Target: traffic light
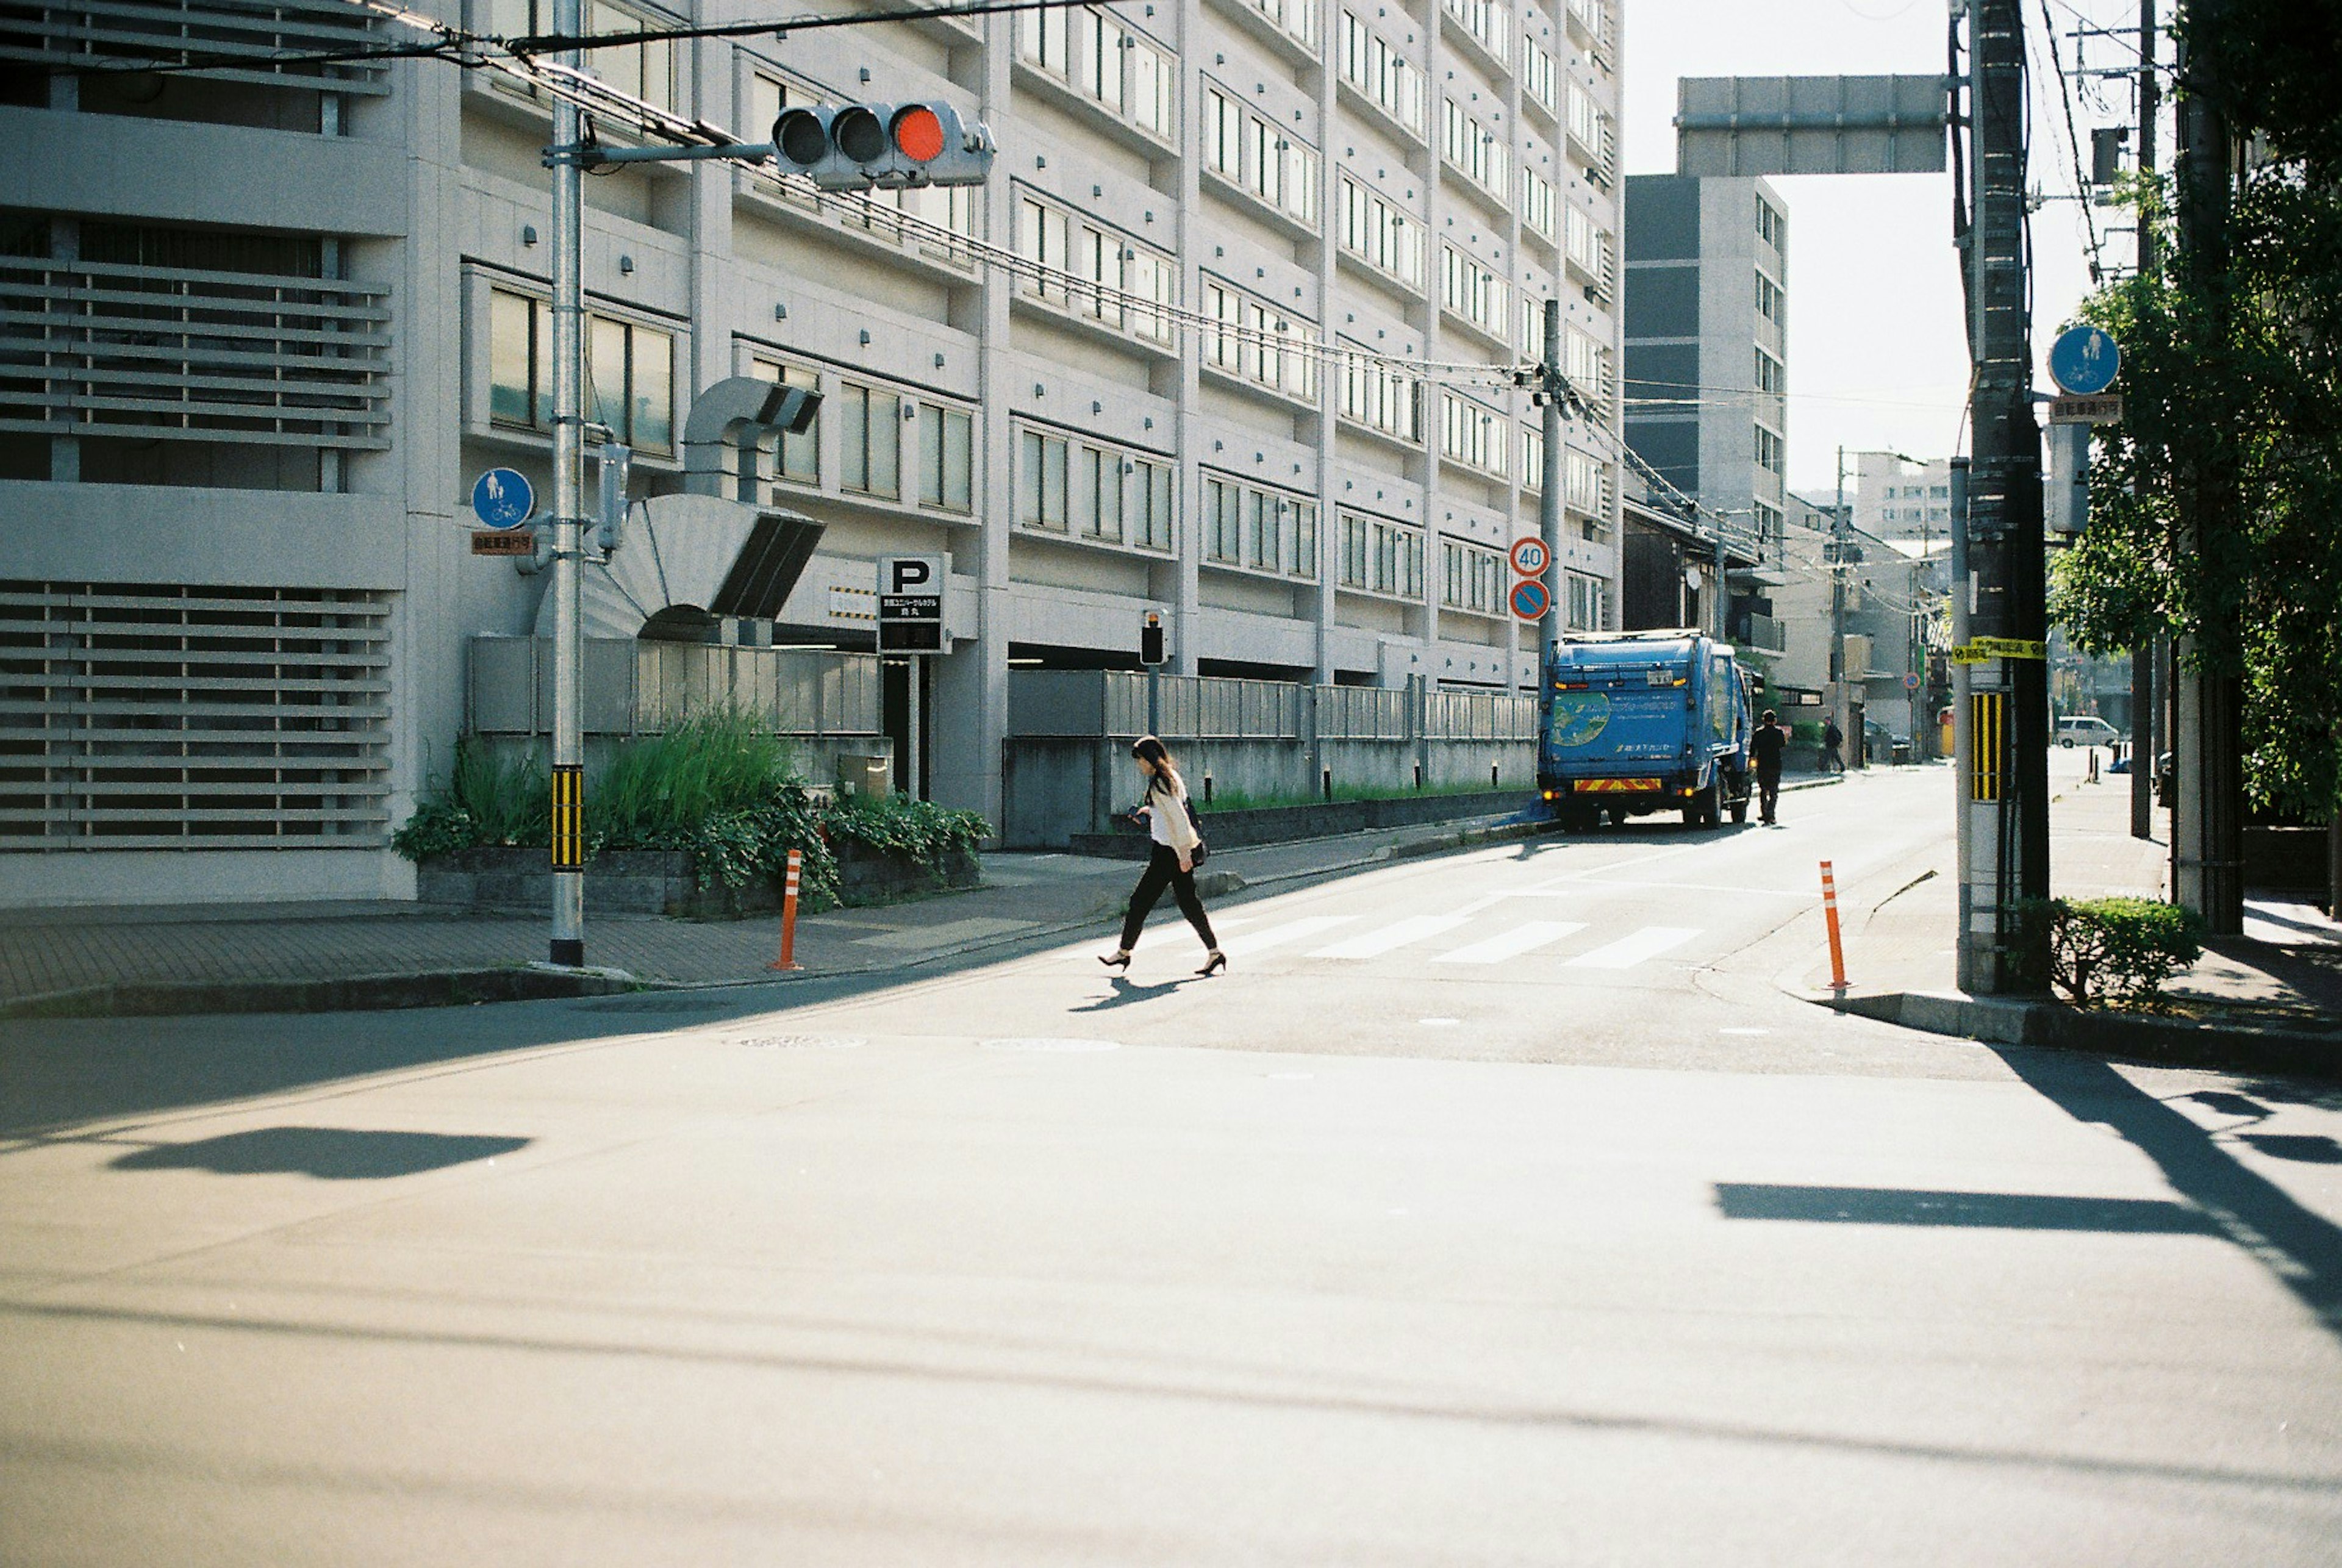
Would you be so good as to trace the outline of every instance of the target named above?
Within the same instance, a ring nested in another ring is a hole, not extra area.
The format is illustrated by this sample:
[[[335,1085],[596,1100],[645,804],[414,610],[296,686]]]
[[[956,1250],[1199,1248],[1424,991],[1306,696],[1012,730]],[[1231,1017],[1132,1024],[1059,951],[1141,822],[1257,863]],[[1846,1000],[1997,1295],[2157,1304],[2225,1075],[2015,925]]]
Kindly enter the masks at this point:
[[[991,135],[981,123],[967,126],[949,103],[925,102],[787,108],[772,126],[776,162],[782,172],[806,175],[825,190],[979,185],[988,177],[994,149]]]
[[[1141,664],[1151,666],[1166,663],[1165,630],[1161,612],[1149,610],[1143,614],[1140,653]]]

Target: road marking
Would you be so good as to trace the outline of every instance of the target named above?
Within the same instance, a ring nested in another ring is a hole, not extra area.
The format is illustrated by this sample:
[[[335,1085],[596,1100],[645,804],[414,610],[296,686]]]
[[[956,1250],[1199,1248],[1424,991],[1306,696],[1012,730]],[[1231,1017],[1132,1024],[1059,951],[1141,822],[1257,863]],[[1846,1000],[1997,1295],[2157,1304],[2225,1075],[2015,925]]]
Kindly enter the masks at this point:
[[[1770,1029],[1762,1027],[1723,1027],[1718,1030],[1719,1034],[1736,1036],[1765,1036],[1771,1033]]]
[[[1434,963],[1492,964],[1503,962],[1585,929],[1584,922],[1528,921],[1490,938],[1435,956]]]
[[[1352,921],[1356,917],[1343,915],[1306,917],[1243,934],[1224,944],[1224,949],[1235,953],[1249,954],[1315,935]]]
[[[1316,950],[1307,955],[1314,958],[1355,959],[1376,956],[1398,947],[1433,936],[1465,924],[1468,917],[1456,914],[1411,916],[1362,935]]]
[[[1698,928],[1646,927],[1625,938],[1567,961],[1567,967],[1626,969],[1681,944],[1702,934]]]

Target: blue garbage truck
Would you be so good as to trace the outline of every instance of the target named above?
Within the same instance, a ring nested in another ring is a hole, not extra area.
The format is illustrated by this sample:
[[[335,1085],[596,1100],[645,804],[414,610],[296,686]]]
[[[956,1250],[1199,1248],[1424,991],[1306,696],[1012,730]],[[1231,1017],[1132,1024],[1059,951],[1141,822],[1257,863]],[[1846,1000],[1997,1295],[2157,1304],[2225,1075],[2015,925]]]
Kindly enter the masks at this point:
[[[1686,826],[1713,827],[1727,814],[1735,824],[1745,822],[1750,795],[1751,684],[1731,646],[1690,628],[1611,634],[1566,634],[1550,648],[1544,673],[1537,775],[1542,800],[1565,830],[1592,828],[1606,812],[1615,824],[1661,811],[1679,811]]]

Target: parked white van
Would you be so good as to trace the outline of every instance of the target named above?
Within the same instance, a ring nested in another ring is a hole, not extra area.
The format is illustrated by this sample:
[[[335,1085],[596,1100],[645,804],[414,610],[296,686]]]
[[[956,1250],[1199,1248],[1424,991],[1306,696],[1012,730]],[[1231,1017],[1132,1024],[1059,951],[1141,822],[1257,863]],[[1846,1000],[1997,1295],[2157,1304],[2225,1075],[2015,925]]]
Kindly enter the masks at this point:
[[[2068,715],[2058,719],[2057,727],[2057,744],[2062,747],[2070,748],[2076,745],[2113,745],[2121,739],[2121,733],[2107,721],[2096,715]]]

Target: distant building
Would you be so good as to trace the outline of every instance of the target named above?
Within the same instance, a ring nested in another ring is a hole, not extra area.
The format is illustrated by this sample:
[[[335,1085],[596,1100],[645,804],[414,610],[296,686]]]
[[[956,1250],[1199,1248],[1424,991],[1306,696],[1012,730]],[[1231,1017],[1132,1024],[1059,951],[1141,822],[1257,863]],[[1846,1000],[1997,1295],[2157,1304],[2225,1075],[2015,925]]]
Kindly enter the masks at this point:
[[[1951,501],[1949,463],[1946,458],[1915,465],[1888,452],[1847,454],[1859,461],[1849,501],[1853,526],[1881,540],[1944,541],[1949,537]]]
[[[1634,451],[1669,482],[1764,541],[1777,544],[1783,524],[1787,437],[1787,212],[1782,195],[1766,179],[1630,175],[1626,184],[1624,284],[1626,437]]]

